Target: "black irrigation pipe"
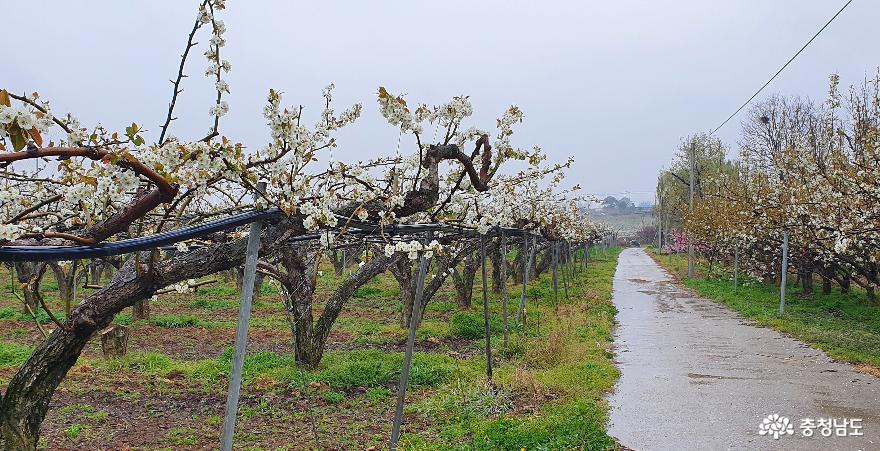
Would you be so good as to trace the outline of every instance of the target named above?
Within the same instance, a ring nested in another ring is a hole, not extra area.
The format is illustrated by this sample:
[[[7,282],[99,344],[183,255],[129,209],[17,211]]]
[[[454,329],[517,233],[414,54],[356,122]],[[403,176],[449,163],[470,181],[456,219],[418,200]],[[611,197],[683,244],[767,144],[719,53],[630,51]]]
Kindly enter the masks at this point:
[[[234,228],[260,220],[266,220],[281,215],[280,210],[274,208],[260,211],[253,211],[236,215],[220,220],[161,233],[149,236],[92,245],[76,246],[0,246],[0,262],[40,261],[85,259],[100,257],[106,257],[156,248]]]
[[[149,236],[83,246],[0,246],[0,262],[49,261],[60,261],[106,257],[147,250],[162,248],[176,243],[235,228],[257,221],[275,219],[280,217],[284,214],[277,208],[263,210],[251,211],[203,224],[186,227]],[[359,236],[375,236],[379,235],[398,236],[429,232],[442,232],[476,236],[480,234],[475,229],[445,224],[395,224],[383,226],[354,220],[347,220],[347,234]],[[521,233],[520,229],[494,227],[490,231],[489,235]],[[323,232],[298,236],[287,241],[295,242],[319,239]]]

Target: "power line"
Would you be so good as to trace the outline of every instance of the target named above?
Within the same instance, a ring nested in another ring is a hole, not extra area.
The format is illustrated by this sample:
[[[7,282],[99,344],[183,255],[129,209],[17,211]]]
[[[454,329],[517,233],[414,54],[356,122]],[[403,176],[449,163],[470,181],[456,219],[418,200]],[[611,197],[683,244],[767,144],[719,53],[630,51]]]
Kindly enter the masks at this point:
[[[835,18],[843,12],[843,10],[854,0],[848,0],[808,41],[763,85],[745,102],[732,114],[710,133],[711,136],[728,122],[756,97],[801,53],[828,27]]]

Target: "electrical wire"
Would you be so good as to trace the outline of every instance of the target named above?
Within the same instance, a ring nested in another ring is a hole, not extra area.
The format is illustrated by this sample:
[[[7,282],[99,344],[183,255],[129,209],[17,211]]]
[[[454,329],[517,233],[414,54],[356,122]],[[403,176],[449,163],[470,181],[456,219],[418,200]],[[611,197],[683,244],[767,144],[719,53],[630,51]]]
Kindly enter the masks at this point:
[[[746,101],[735,111],[709,134],[711,136],[730,121],[734,117],[746,106],[763,91],[766,87],[804,51],[835,19],[839,15],[844,11],[844,9],[854,0],[849,0],[805,43],[766,83],[765,83]]]

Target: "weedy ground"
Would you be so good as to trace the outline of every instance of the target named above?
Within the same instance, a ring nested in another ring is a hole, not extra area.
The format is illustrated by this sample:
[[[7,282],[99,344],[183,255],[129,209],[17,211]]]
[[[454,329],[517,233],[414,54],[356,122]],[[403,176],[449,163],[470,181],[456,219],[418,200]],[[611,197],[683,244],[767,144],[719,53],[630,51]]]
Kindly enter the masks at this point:
[[[612,388],[619,374],[611,360],[612,327],[616,311],[609,299],[618,250],[612,250],[605,256],[597,256],[570,282],[568,299],[560,283],[560,304],[555,308],[549,273],[529,285],[526,325],[515,326],[512,318],[508,352],[502,348],[501,299],[490,293],[492,345],[496,366],[493,386],[486,383],[481,288],[475,284],[473,306],[465,310],[455,304],[451,287],[444,287],[430,302],[418,334],[401,442],[401,449],[612,449],[617,445],[605,432],[607,408],[602,395]],[[240,295],[231,281],[220,281],[188,294],[165,294],[151,304],[151,319],[132,322],[129,310],[117,316],[116,322],[131,326],[128,356],[109,360],[102,356],[98,339],[93,340],[54,396],[42,432],[41,447],[52,449],[210,449],[218,446]],[[321,367],[311,372],[294,365],[290,332],[277,289],[267,282],[253,308],[235,447],[247,449],[383,449],[388,439],[406,334],[399,324],[398,284],[384,273],[359,290],[335,325]],[[0,355],[0,391],[43,337],[12,292],[11,274],[5,269],[0,279]],[[341,280],[328,266],[320,277],[317,309]],[[56,283],[48,274],[43,287],[50,306],[60,313]],[[509,311],[513,317],[522,286],[509,284]],[[43,312],[38,318],[48,330],[54,326]],[[80,289],[80,298],[92,291]]]
[[[783,316],[778,314],[780,290],[778,286],[741,276],[742,285],[735,289],[731,269],[716,264],[711,278],[706,279],[707,267],[704,261],[697,261],[695,278],[687,279],[687,255],[660,255],[654,248],[649,248],[649,254],[675,277],[704,297],[717,301],[762,325],[787,333],[825,352],[832,358],[859,365],[860,370],[880,376],[880,304],[869,302],[864,291],[854,287],[850,293],[842,294],[837,286],[833,287],[831,294],[821,294],[821,283],[817,280],[814,284],[815,293],[812,299],[801,299],[802,289],[794,283],[787,283],[785,309]]]

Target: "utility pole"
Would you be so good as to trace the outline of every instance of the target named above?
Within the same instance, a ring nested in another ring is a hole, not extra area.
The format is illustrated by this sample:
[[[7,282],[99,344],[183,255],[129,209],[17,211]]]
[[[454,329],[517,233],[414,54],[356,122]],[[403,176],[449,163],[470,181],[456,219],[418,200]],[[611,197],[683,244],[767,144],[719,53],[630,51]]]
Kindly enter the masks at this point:
[[[782,261],[780,283],[780,298],[779,313],[780,315],[784,314],[786,286],[787,282],[788,255],[789,239],[789,232],[785,230],[783,236],[782,257]]]
[[[738,281],[739,269],[739,250],[737,245],[734,250],[734,281],[733,279],[734,285],[734,290],[737,291],[739,285]]]
[[[657,201],[655,204],[655,213],[657,220],[657,240],[658,244],[657,249],[658,252],[662,253],[662,227],[663,223],[662,218],[662,197],[657,195]]]
[[[689,211],[693,213],[694,201],[695,171],[696,164],[695,159],[695,141],[692,139],[689,157],[690,168],[689,199]],[[688,278],[694,278],[694,247],[691,233],[687,234],[688,244]]]

